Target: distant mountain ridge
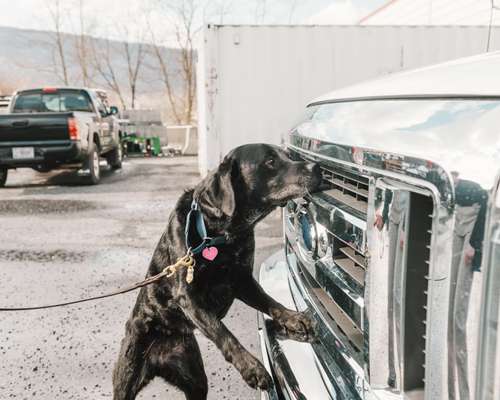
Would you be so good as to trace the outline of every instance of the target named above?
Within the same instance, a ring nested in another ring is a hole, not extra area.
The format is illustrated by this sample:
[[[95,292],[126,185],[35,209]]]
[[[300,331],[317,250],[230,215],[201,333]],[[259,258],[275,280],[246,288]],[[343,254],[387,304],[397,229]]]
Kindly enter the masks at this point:
[[[53,71],[54,59],[58,55],[54,52],[55,32],[30,30],[0,26],[0,95],[17,90],[33,87],[54,86],[64,86],[62,82]],[[141,78],[138,82],[137,95],[139,106],[145,108],[158,108],[164,101],[164,86],[156,69],[157,61],[151,46],[144,43],[143,67],[141,71]],[[112,55],[111,59],[118,83],[126,92],[125,96],[129,98],[127,64],[122,50],[123,42],[106,40],[97,38],[90,38],[97,48],[109,44]],[[64,47],[66,56],[71,86],[82,86],[74,43],[77,36],[69,34],[63,34]],[[167,61],[173,88],[179,88],[182,83],[176,74],[179,68],[179,49],[162,47],[161,51]],[[92,86],[105,89],[112,94],[110,89],[96,71],[92,71]],[[131,43],[130,48],[133,55],[137,49],[139,44]]]

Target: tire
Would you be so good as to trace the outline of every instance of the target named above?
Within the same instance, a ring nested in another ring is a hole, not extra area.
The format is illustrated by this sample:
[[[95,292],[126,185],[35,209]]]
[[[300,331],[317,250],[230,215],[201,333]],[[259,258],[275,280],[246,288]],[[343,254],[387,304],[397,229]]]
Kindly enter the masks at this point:
[[[94,143],[89,153],[88,158],[86,164],[90,172],[89,176],[86,177],[86,183],[92,185],[97,185],[100,181],[100,176],[99,155],[97,145]]]
[[[108,165],[114,170],[122,168],[123,150],[121,143],[119,143],[118,147],[110,152],[106,157]]]
[[[0,168],[0,188],[5,186],[6,181],[7,179],[8,173],[8,169],[6,168]]]

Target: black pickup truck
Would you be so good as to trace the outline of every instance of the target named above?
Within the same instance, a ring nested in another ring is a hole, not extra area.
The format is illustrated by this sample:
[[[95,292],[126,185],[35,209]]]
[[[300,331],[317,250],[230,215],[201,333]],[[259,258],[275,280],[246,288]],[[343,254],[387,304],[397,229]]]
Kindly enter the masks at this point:
[[[0,187],[5,185],[9,169],[29,167],[43,173],[58,168],[78,170],[78,174],[85,177],[86,183],[97,184],[100,179],[99,158],[104,157],[113,169],[121,168],[122,152],[118,122],[114,115],[118,110],[114,107],[108,107],[104,92],[100,90],[77,88],[43,88],[17,92],[12,99],[8,114],[0,115]]]

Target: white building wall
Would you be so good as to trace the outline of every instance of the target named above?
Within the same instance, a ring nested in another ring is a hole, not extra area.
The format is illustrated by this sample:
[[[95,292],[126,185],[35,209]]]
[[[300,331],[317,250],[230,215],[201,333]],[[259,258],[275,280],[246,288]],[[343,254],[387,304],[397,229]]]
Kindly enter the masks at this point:
[[[391,0],[370,15],[370,14],[359,22],[364,25],[465,25],[469,26],[474,25],[481,25],[485,26],[489,25],[491,10],[491,0]],[[500,25],[500,11],[494,9],[493,14],[493,24]],[[500,0],[495,0],[496,4],[500,7]]]
[[[280,143],[282,135],[286,134],[304,111],[306,104],[316,97],[329,91],[368,79],[405,69],[409,69],[484,52],[488,29],[483,27],[311,26],[212,26],[205,29],[198,68],[199,152],[200,173],[204,174],[216,166],[228,151],[241,144],[255,142]],[[500,42],[493,42],[492,49],[500,49]],[[496,35],[500,38],[500,28],[496,28]]]

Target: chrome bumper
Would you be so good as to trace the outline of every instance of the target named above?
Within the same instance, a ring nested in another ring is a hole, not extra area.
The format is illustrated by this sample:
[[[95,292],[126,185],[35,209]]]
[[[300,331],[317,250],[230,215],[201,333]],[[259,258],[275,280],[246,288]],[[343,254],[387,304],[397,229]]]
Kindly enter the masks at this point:
[[[336,394],[330,382],[330,378],[326,377],[315,352],[314,345],[288,340],[275,332],[272,326],[272,322],[268,316],[259,313],[259,331],[262,355],[264,365],[275,381],[275,388],[269,392],[262,394],[260,398],[272,400],[283,398],[289,400],[298,400],[343,399]],[[276,300],[288,308],[301,311],[306,308],[295,304],[293,294],[293,281],[289,275],[289,271],[285,257],[284,251],[280,251],[267,259],[261,266],[259,281],[266,292]]]

